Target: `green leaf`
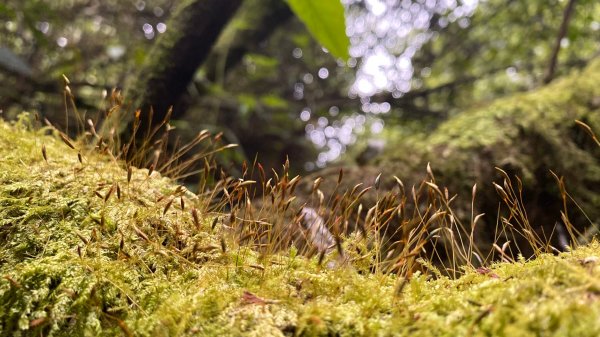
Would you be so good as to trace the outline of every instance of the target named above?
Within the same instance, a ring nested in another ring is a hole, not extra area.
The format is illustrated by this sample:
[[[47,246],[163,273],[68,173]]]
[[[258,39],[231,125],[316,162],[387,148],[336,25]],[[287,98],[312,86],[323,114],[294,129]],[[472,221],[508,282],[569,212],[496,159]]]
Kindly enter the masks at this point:
[[[276,95],[272,94],[268,94],[267,95],[263,95],[260,99],[262,103],[266,106],[270,108],[277,109],[286,109],[290,106],[288,106],[288,101]]]
[[[330,53],[336,57],[346,60],[349,58],[348,48],[349,46],[349,40],[345,32],[345,27],[344,8],[339,0],[286,0],[292,10],[301,20],[304,23],[308,30],[319,43],[329,50]]]

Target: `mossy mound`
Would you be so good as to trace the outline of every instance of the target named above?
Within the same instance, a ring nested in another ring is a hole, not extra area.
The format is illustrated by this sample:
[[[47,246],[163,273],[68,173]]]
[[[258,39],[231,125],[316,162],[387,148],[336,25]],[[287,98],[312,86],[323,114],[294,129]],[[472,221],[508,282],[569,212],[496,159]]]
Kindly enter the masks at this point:
[[[427,134],[413,134],[401,137],[399,132],[391,131],[384,153],[364,166],[344,167],[346,179],[339,188],[335,186],[339,168],[330,168],[315,174],[326,178],[321,186],[324,191],[349,190],[359,182],[367,186],[373,185],[376,177],[381,173],[380,188],[366,194],[363,202],[367,209],[376,204],[378,196],[387,191],[397,191],[396,176],[403,180],[408,198],[412,202],[411,186],[419,187],[423,180],[432,180],[425,170],[430,165],[437,185],[442,189],[447,188],[450,196],[458,196],[453,203],[454,214],[465,224],[469,224],[473,215],[485,213],[479,220],[477,233],[481,250],[487,252],[496,240],[512,242],[511,248],[531,257],[533,250],[525,237],[508,235],[499,238],[497,225],[505,218],[515,228],[522,228],[494,186],[494,182],[502,186],[505,178],[496,168],[502,169],[513,182],[517,194],[522,197],[520,203],[537,235],[557,247],[563,246],[557,233],[564,233],[566,225],[561,212],[567,215],[570,224],[583,235],[573,235],[584,243],[597,233],[600,220],[600,148],[582,126],[577,124],[576,120],[584,122],[596,133],[600,132],[600,59],[592,62],[585,68],[539,89],[510,96],[453,116]],[[561,191],[557,178],[562,178],[568,195]],[[474,184],[478,186],[475,201],[471,206],[472,193]],[[400,226],[407,219],[396,219],[395,226]],[[307,184],[304,190],[309,191],[311,186]],[[521,182],[519,191],[517,177]]]
[[[495,223],[497,214],[498,199],[491,181],[502,182],[494,167],[500,167],[512,177],[517,176],[522,180],[522,191],[531,222],[549,228],[559,221],[563,203],[554,173],[564,179],[567,188],[578,204],[587,214],[588,220],[578,211],[566,212],[573,216],[572,221],[583,231],[600,220],[600,149],[583,127],[577,125],[576,120],[582,121],[598,132],[600,128],[600,60],[595,60],[586,68],[534,91],[515,95],[495,101],[487,106],[462,113],[442,124],[426,141],[428,154],[426,158],[439,173],[440,178],[458,193],[467,196],[473,183],[477,183],[482,193],[481,211],[493,216],[488,223]],[[568,208],[577,207],[571,203]]]
[[[596,336],[600,334],[599,267],[600,245],[596,243],[559,256],[544,255],[531,262],[522,261],[466,271],[464,276],[456,280],[415,274],[409,282],[394,276],[369,273],[361,258],[347,250],[351,262],[332,269],[319,266],[317,260],[297,256],[294,249],[279,255],[262,256],[229,240],[220,224],[213,228],[214,215],[202,214],[203,202],[159,174],[133,169],[130,179],[120,163],[107,156],[82,150],[81,163],[76,152],[46,130],[32,131],[25,119],[13,125],[0,121],[0,273],[0,336],[111,336],[116,335],[155,336],[272,336],[285,335],[316,336],[402,335],[419,336],[494,335],[551,335]],[[200,223],[195,223],[190,211],[193,207],[200,211]],[[344,245],[360,244],[349,238]],[[335,253],[325,259],[336,259]]]

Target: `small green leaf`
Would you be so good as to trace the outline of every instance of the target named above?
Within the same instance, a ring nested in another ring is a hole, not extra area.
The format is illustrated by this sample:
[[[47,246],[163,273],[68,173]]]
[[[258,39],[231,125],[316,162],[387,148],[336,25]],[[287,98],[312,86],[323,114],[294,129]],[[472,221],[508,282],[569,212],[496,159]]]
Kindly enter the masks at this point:
[[[274,109],[287,109],[288,107],[288,101],[276,95],[272,94],[267,94],[260,97],[261,103],[268,107]]]
[[[301,20],[304,23],[308,30],[319,43],[329,50],[330,53],[336,57],[346,60],[349,58],[348,48],[349,46],[349,40],[345,32],[345,27],[344,8],[339,0],[286,0],[292,10]]]

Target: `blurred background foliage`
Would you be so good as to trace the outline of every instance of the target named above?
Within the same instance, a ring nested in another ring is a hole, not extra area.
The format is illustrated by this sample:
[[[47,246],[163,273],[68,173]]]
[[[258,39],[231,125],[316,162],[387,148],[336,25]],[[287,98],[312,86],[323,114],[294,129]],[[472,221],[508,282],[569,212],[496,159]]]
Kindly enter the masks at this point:
[[[288,154],[298,170],[312,171],[337,161],[365,163],[392,140],[397,141],[408,134],[426,134],[441,122],[469,108],[480,106],[496,98],[536,88],[574,68],[582,68],[600,52],[600,2],[593,0],[343,0],[346,12],[346,32],[350,39],[349,59],[344,61],[334,58],[313,39],[300,20],[293,16],[283,0],[246,0],[229,22],[180,100],[178,113],[171,123],[185,142],[202,129],[222,131],[227,141],[240,144],[238,151],[230,153],[235,162],[252,161],[257,153],[265,166],[278,166]],[[112,89],[136,86],[136,72],[144,63],[155,41],[170,29],[169,19],[179,0],[116,1],[104,0],[5,0],[0,5],[0,106],[4,118],[13,118],[23,110],[36,112],[58,124],[64,123],[64,102],[61,75],[69,77],[80,111],[91,116],[106,109],[106,99]],[[556,70],[548,74],[556,44],[559,52]],[[564,37],[561,32],[568,6],[572,6]]]

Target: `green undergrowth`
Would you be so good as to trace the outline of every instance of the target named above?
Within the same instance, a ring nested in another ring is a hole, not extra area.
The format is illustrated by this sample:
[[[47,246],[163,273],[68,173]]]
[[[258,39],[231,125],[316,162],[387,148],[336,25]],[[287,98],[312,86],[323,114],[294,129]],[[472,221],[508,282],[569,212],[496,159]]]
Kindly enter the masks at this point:
[[[410,280],[368,272],[368,263],[351,253],[352,237],[344,242],[351,262],[341,262],[333,252],[323,264],[296,254],[294,249],[278,255],[262,256],[248,248],[236,246],[229,236],[220,215],[203,213],[205,202],[156,172],[132,169],[130,179],[122,164],[108,156],[88,151],[72,149],[48,129],[32,131],[26,118],[15,124],[0,122],[0,304],[0,336],[9,336],[345,336],[404,335],[409,336],[526,335],[596,336],[600,334],[600,266],[600,245],[595,243],[558,256],[543,255],[533,261],[520,261],[467,271],[457,281],[438,275],[415,274]],[[191,209],[197,209],[199,222],[194,221]]]

